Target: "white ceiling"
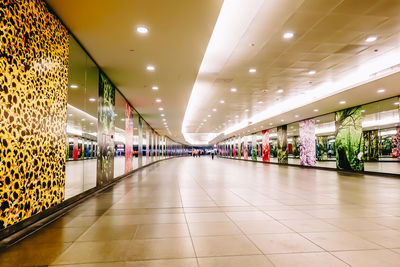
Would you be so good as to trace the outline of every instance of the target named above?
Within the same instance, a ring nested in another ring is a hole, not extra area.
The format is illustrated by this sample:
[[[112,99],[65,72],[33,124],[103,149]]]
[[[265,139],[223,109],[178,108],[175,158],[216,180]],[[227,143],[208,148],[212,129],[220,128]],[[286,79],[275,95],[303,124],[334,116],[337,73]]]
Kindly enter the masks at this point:
[[[400,94],[398,67],[389,68],[400,63],[400,0],[224,0],[196,0],[149,0],[145,1],[127,0],[110,1],[80,0],[59,1],[47,0],[50,5],[76,36],[106,73],[148,122],[162,134],[167,134],[175,140],[183,142],[182,129],[187,140],[196,143],[205,143],[211,139],[218,140],[255,129],[268,128],[269,123],[277,124],[288,123],[304,118],[324,114],[339,109]],[[163,106],[171,133],[165,132],[158,109]],[[146,36],[136,34],[135,27],[141,24],[148,26],[151,32]],[[157,67],[153,74],[144,69],[148,63]],[[377,41],[370,43],[364,42],[368,36],[377,36]],[[290,31],[294,33],[293,39],[284,39],[283,34]],[[157,85],[161,88],[156,92],[151,90],[151,85]],[[381,94],[375,93],[381,86],[387,90]],[[161,105],[154,102],[155,98],[163,99]],[[249,68],[256,68],[256,73],[248,73]],[[316,75],[308,75],[309,70],[316,70]],[[237,88],[237,92],[230,92],[231,87]],[[345,99],[346,105],[338,104]]]
[[[98,64],[150,125],[161,134],[166,134],[176,141],[184,141],[181,131],[181,126],[187,103],[204,54],[220,10],[223,0],[170,0],[166,1],[154,0],[141,1],[137,0],[70,0],[66,1],[54,0],[46,0],[50,6],[76,37]],[[162,106],[171,132],[167,132],[162,122],[158,108]],[[138,34],[135,28],[140,25],[146,25],[149,29],[149,33],[145,35]],[[157,69],[153,72],[148,72],[145,67],[151,63]],[[160,90],[154,91],[150,88],[156,84]],[[160,98],[162,102],[156,103],[155,98]]]
[[[358,86],[399,71],[400,55],[400,20],[398,16],[400,9],[400,1],[372,0],[250,0],[245,3],[232,0],[226,0],[223,6],[213,34],[218,33],[218,39],[212,36],[195,85],[182,129],[195,143],[197,132],[204,138],[205,133],[220,134],[214,141],[246,132],[270,127],[268,123],[282,124],[338,110],[343,108],[400,94],[400,89],[397,76],[379,80],[363,87]],[[285,32],[294,32],[294,37],[290,39],[282,38]],[[377,36],[377,41],[370,43],[365,41],[368,36]],[[386,92],[379,94],[375,91],[381,87],[386,88]],[[243,12],[238,16],[228,16],[236,10]],[[216,49],[219,57],[208,57],[208,53],[213,54]],[[256,68],[256,73],[248,73],[250,68]],[[307,73],[314,69],[317,73],[311,76]],[[221,40],[233,40],[229,45]],[[232,29],[231,24],[242,25]],[[338,104],[343,100],[347,101],[345,105]],[[236,88],[237,92],[231,92],[230,88]],[[216,135],[209,135],[211,140]]]

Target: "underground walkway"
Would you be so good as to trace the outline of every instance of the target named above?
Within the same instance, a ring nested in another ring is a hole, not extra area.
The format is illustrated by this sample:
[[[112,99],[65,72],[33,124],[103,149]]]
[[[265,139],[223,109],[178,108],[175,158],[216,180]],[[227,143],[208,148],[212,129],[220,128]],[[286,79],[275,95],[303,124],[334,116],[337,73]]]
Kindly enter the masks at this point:
[[[139,172],[124,180],[106,192],[92,198],[79,206],[57,221],[22,241],[0,255],[0,266],[62,265],[85,266],[298,266],[398,266],[400,259],[400,180],[380,177],[341,175],[336,172],[269,165],[258,163],[204,157],[173,159],[158,163]]]

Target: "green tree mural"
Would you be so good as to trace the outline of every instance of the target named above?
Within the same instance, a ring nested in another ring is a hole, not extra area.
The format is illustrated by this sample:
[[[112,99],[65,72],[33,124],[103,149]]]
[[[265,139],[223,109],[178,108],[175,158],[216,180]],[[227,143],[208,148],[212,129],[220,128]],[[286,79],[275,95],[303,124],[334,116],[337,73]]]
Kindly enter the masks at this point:
[[[258,151],[257,150],[257,146],[252,146],[251,155],[252,160],[256,161],[257,159],[257,155]]]
[[[363,149],[364,155],[364,160],[369,161],[378,161],[379,155],[379,143],[378,130],[372,130],[370,131],[365,131],[363,132],[364,146],[364,151]]]
[[[105,75],[100,72],[99,87],[99,109],[98,118],[99,122],[98,133],[99,148],[97,151],[97,184],[100,185],[107,183],[113,179],[114,159],[114,140],[115,124],[114,126],[115,118],[115,114],[114,110],[115,102],[115,88]]]
[[[328,151],[328,137],[326,136],[318,136],[317,139],[317,159],[320,160],[327,160],[328,158],[327,149]]]
[[[362,110],[361,105],[357,107],[351,108],[335,112],[336,141],[336,154],[337,168],[341,170],[345,170],[364,171],[363,151],[362,115],[361,110]]]
[[[278,145],[277,151],[278,157],[278,163],[288,163],[288,153],[287,134],[287,125],[285,125],[277,127]]]

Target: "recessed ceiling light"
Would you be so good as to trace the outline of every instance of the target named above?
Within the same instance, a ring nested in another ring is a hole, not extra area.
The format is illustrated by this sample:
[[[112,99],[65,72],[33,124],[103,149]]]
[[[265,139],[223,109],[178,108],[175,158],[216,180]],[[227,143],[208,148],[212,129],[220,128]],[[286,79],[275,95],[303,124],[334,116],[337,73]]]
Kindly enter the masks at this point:
[[[316,112],[320,111],[317,109],[312,110],[315,112]]]
[[[394,105],[399,105],[399,102],[395,102]]]
[[[213,108],[212,111],[215,112],[218,110],[215,108]]]
[[[166,114],[161,114],[161,117],[164,117],[165,115]]]
[[[283,118],[282,120],[281,118],[281,122],[284,122]]]
[[[230,91],[233,92],[237,92],[237,89],[235,88],[231,88]]]
[[[262,101],[258,101],[258,104],[262,104],[263,102]]]
[[[72,84],[71,83],[70,88],[76,89],[77,87],[78,89],[78,85]]]
[[[292,32],[286,32],[285,34],[284,32],[283,38],[288,39],[292,39],[290,38],[294,37],[294,33]]]
[[[210,118],[211,116],[209,113],[208,117]]]
[[[283,93],[284,90],[283,89],[279,89],[278,91],[277,89],[277,93]]]
[[[347,103],[345,102],[347,101],[342,100],[344,101],[340,101],[339,104],[343,104],[342,105]]]
[[[121,121],[125,121],[125,119],[123,118],[121,118]]]
[[[248,112],[250,110],[246,109],[245,108],[245,112]]]
[[[320,122],[319,118],[317,121],[316,119],[316,122]]]
[[[163,111],[165,109],[161,107],[158,108],[159,111]]]
[[[163,100],[159,99],[154,100],[158,103],[163,102],[161,101]]]
[[[300,115],[295,115],[296,118],[300,117],[298,116]]]
[[[85,121],[85,118],[82,118],[81,121]]]
[[[203,122],[206,122],[207,120],[208,119],[204,119]]]
[[[231,122],[231,120],[228,120],[228,122]]]
[[[256,71],[256,69],[254,68],[250,68],[249,71],[251,73],[255,73]]]
[[[73,114],[68,114],[69,117],[73,116]]]
[[[160,88],[157,86],[152,86],[153,91],[154,90],[158,90]]]
[[[161,120],[166,121],[166,119],[164,118]]]
[[[317,73],[316,72],[315,70],[312,70],[308,72],[309,75],[313,75]]]
[[[91,121],[90,125],[94,125],[93,121],[92,123]]]
[[[151,65],[149,65],[145,68],[149,71],[154,71],[155,69],[155,67]]]
[[[293,129],[295,127],[292,126],[289,128]]]
[[[371,36],[367,38],[366,39],[365,41],[369,43],[373,42],[377,40],[377,37],[375,36]]]
[[[361,110],[362,113],[367,112],[365,110]]]
[[[235,118],[239,118],[239,115],[236,115]]]
[[[273,125],[273,123],[269,123],[269,125]]]
[[[218,101],[222,104],[226,102],[223,100]]]
[[[94,98],[89,98],[90,103],[91,102],[95,102],[97,100]]]
[[[141,34],[147,34],[149,31],[147,27],[143,26],[138,26],[136,29],[137,32]]]
[[[385,89],[381,89],[377,90],[378,93],[382,93],[385,92]]]

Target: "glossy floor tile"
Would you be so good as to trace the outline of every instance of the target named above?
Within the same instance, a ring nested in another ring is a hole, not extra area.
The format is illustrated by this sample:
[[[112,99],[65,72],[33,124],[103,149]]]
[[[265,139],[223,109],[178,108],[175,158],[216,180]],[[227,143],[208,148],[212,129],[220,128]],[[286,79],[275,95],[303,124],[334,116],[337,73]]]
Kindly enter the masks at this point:
[[[112,188],[87,200],[54,222],[32,234],[0,254],[0,266],[180,266],[184,267],[201,266],[398,266],[400,261],[400,180],[373,176],[341,174],[337,172],[271,165],[225,159],[203,157],[173,159],[157,163],[142,170],[121,181]]]

